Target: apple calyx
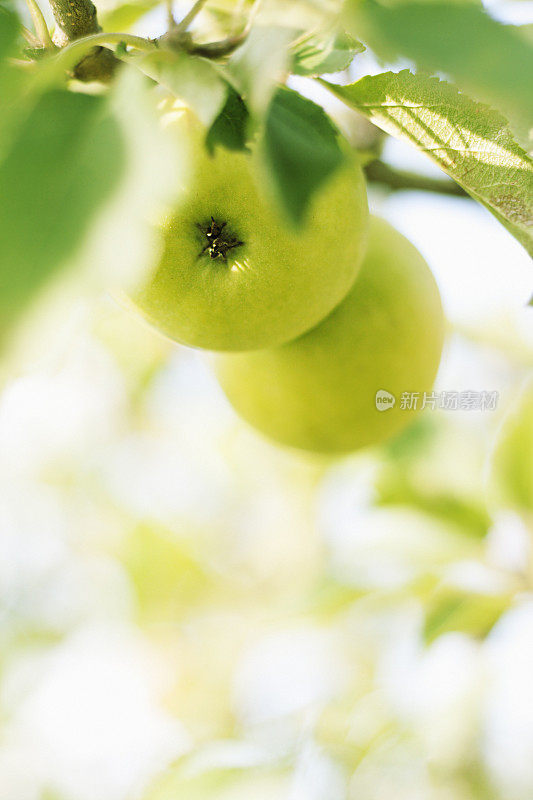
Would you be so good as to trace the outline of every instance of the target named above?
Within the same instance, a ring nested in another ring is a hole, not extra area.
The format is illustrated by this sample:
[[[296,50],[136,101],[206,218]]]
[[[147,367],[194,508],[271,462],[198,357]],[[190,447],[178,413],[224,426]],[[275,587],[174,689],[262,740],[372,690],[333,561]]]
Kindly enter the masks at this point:
[[[212,215],[209,225],[203,225],[196,223],[197,227],[202,233],[207,241],[198,256],[199,258],[206,253],[209,253],[209,257],[213,260],[220,258],[227,263],[227,255],[230,250],[245,243],[224,233],[227,223],[226,221],[218,222]]]

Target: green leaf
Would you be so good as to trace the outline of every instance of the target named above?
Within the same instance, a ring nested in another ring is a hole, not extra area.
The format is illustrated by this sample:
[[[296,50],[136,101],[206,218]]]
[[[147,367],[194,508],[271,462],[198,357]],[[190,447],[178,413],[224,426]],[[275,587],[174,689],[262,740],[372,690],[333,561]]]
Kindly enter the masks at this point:
[[[278,84],[282,79],[288,64],[288,48],[292,34],[289,29],[277,26],[254,26],[246,41],[231,58],[225,70],[228,74],[228,79],[240,94],[253,114],[262,115],[267,109]]]
[[[484,539],[489,529],[491,520],[485,507],[474,498],[463,498],[446,491],[440,492],[424,491],[406,477],[405,473],[399,469],[395,471],[384,472],[379,481],[377,489],[378,493],[377,505],[384,506],[410,506],[456,527],[461,534],[478,539]]]
[[[201,601],[211,588],[209,578],[201,565],[191,552],[186,542],[180,540],[172,533],[163,529],[141,524],[127,539],[122,559],[124,566],[131,578],[136,591],[140,614],[144,618],[174,618],[195,603]]]
[[[389,72],[373,76],[367,76],[349,86],[339,86],[321,80],[336,96],[363,114],[379,127],[391,135],[409,142],[424,152],[473,197],[487,207],[524,247],[533,255],[533,163],[523,149],[515,142],[503,117],[497,112],[473,101],[451,85],[436,78],[412,74],[408,69],[397,73]]]
[[[0,5],[0,103],[1,107],[0,120],[0,160],[3,150],[8,142],[10,133],[16,121],[16,117],[20,106],[24,104],[25,85],[24,87],[25,77],[21,68],[15,66],[7,61],[8,57],[16,55],[16,48],[20,25],[17,16],[9,10]]]
[[[158,0],[140,0],[137,2],[124,3],[106,12],[103,11],[98,14],[99,22],[104,31],[114,32],[118,31],[123,32],[129,31],[131,27],[149,11],[158,4]]]
[[[498,434],[496,443],[491,458],[488,491],[490,502],[498,507],[509,508],[528,514],[533,514],[533,380],[530,380],[506,417]]]
[[[227,742],[222,749],[208,746],[198,748],[191,754],[180,759],[156,778],[142,795],[142,800],[224,800],[234,800],[248,798],[278,798],[287,796],[288,766],[278,759],[259,757],[260,751],[255,750],[254,757],[250,762],[250,745],[236,739]]]
[[[228,768],[215,768],[196,774],[188,775],[184,769],[180,769],[181,764],[178,762],[178,766],[168,770],[153,784],[143,796],[143,800],[176,800],[181,797],[185,800],[216,800],[221,797],[221,792],[225,792],[239,782],[242,772],[238,767]]]
[[[246,150],[247,136],[247,127],[250,116],[246,105],[238,93],[234,90],[232,86],[228,85],[226,102],[222,110],[211,126],[206,139],[206,145],[210,153],[213,153],[218,144],[230,150]]]
[[[356,55],[364,51],[364,46],[350,35],[344,32],[334,36],[330,35],[326,37],[318,35],[310,36],[301,41],[293,52],[292,71],[295,75],[312,76],[338,72],[347,69]]]
[[[13,53],[14,48],[17,38],[20,26],[17,15],[13,12],[1,6],[0,7],[0,61],[2,61],[7,57]]]
[[[50,275],[58,271],[68,257],[79,247],[95,213],[118,182],[124,163],[121,137],[115,121],[108,113],[105,98],[54,90],[43,95],[25,120],[0,166],[0,196],[2,200],[2,212],[0,216],[0,335],[4,334],[7,328]]]
[[[134,60],[140,70],[156,81],[182,100],[194,110],[201,121],[207,126],[211,125],[219,113],[226,98],[226,84],[223,80],[216,66],[207,60],[202,58],[172,52],[168,50],[160,50]]]
[[[123,175],[112,195],[93,224],[81,251],[71,263],[80,279],[79,288],[88,280],[87,289],[133,291],[142,282],[154,267],[158,256],[158,249],[155,242],[153,221],[158,218],[162,208],[173,207],[179,197],[188,174],[186,153],[187,145],[183,135],[172,126],[161,125],[161,110],[157,108],[159,96],[148,83],[140,71],[124,65],[109,92],[109,107],[121,131],[127,161]]]
[[[287,88],[279,88],[275,94],[270,105],[266,120],[263,147],[264,158],[276,192],[285,210],[294,224],[301,224],[312,195],[344,161],[344,155],[339,143],[337,130],[322,108],[299,94]]]
[[[478,638],[484,638],[490,631],[504,612],[510,607],[512,600],[512,595],[483,594],[464,591],[458,588],[441,586],[435,592],[427,604],[423,632],[423,639],[425,644],[429,644],[442,635],[449,632],[462,632]]]
[[[533,124],[533,46],[519,30],[510,25],[504,25],[490,17],[479,4],[464,2],[415,2],[396,2],[382,5],[374,0],[349,0],[346,6],[346,23],[384,60],[393,61],[400,57],[410,58],[423,70],[449,76],[459,88],[474,98],[497,108],[509,118],[524,145]]]

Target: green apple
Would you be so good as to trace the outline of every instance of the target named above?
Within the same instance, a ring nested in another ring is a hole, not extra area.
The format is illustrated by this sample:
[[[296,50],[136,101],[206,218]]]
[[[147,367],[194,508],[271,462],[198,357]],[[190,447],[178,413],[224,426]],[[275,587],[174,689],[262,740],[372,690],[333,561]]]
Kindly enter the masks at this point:
[[[368,222],[366,186],[362,171],[352,155],[348,154],[345,165],[339,168],[313,197],[303,226],[295,229],[265,193],[257,155],[218,148],[214,156],[209,155],[201,142],[190,148],[191,175],[183,200],[162,225],[162,254],[156,268],[130,300],[139,312],[161,332],[171,339],[191,346],[216,350],[245,350],[280,344],[298,336],[318,323],[338,304],[352,286],[366,250]]]
[[[370,237],[367,255],[355,284],[341,304],[319,325],[296,340],[279,347],[251,353],[217,355],[214,360],[217,376],[229,400],[240,415],[263,433],[280,443],[316,452],[342,453],[380,442],[404,428],[421,408],[424,392],[430,392],[439,364],[443,344],[444,320],[439,292],[433,276],[421,255],[410,242],[383,220],[372,217],[370,223]],[[403,407],[402,396],[405,392],[417,398],[416,409]]]

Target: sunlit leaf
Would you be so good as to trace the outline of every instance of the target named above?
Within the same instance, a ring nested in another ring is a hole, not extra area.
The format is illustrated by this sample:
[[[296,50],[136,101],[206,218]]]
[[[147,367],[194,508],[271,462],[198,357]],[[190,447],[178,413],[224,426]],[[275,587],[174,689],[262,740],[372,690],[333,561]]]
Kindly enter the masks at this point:
[[[348,24],[352,24],[355,35],[360,36],[383,60],[394,61],[399,56],[411,59],[422,69],[433,73],[446,74],[463,90],[477,100],[488,103],[506,114],[525,139],[533,123],[533,93],[531,89],[533,70],[533,44],[518,30],[511,25],[505,25],[490,17],[480,4],[464,2],[423,2],[419,0],[381,4],[375,0],[349,0],[346,6]]]
[[[445,81],[404,70],[399,73],[389,72],[373,76],[367,76],[349,86],[339,86],[322,81],[335,95],[360,112],[389,134],[412,144],[425,153],[473,197],[487,207],[524,247],[533,255],[533,163],[526,153],[514,140],[505,121],[500,114],[471,100]]]

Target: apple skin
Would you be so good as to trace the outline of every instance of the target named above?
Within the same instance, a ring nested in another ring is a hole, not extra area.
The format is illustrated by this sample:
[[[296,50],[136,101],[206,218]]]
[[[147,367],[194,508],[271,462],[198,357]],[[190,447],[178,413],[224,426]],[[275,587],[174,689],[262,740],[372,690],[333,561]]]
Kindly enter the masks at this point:
[[[200,143],[190,150],[191,176],[183,201],[161,226],[163,245],[162,254],[155,269],[127,302],[143,315],[145,319],[170,339],[190,346],[215,350],[240,351],[280,344],[298,336],[318,323],[340,302],[353,284],[366,250],[368,227],[368,213],[365,178],[353,156],[347,154],[347,160],[315,194],[302,227],[293,228],[263,189],[256,155],[219,149],[212,158]],[[228,251],[226,262],[221,256],[212,260],[208,251],[199,256],[207,240],[204,232],[212,217],[219,223],[225,222],[224,236],[244,243]]]
[[[437,285],[424,259],[411,243],[382,219],[371,217],[369,248],[359,275],[349,294],[333,312],[315,328],[296,340],[282,346],[251,353],[216,355],[215,370],[220,383],[230,402],[242,418],[273,440],[296,448],[323,453],[344,453],[382,442],[397,433],[413,420],[417,412],[400,408],[402,392],[430,392],[439,365],[444,339],[444,317]],[[377,410],[375,399],[377,390],[385,390],[395,395],[396,405],[386,410]]]

